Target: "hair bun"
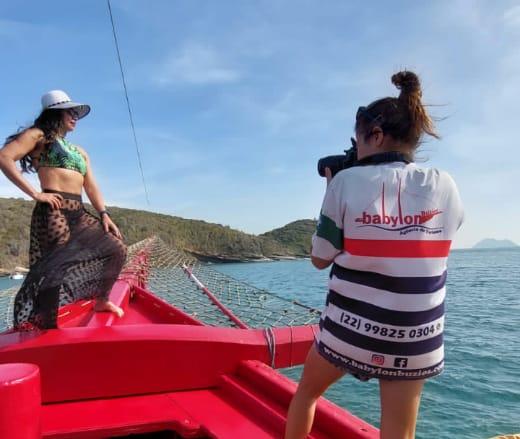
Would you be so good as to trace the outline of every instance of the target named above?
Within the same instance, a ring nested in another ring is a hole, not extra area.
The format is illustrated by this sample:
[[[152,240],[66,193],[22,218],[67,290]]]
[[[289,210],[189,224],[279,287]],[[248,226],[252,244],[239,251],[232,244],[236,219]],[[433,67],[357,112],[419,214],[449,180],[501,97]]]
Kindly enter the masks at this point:
[[[393,84],[399,89],[401,90],[401,95],[406,94],[416,94],[421,95],[421,90],[419,77],[413,72],[404,70],[397,73],[393,75],[391,79]]]

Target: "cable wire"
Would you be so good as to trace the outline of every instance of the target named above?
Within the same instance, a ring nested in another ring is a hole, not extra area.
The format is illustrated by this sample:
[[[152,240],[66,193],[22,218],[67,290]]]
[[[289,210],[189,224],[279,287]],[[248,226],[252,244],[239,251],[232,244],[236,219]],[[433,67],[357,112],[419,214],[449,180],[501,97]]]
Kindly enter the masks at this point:
[[[110,18],[114,40],[117,54],[123,86],[128,110],[131,127],[133,134],[134,142],[137,154],[138,162],[145,194],[146,200],[149,207],[151,202],[149,201],[148,192],[145,180],[137,138],[134,125],[133,116],[129,99],[128,94],[125,77],[123,66],[121,58],[117,36],[114,22],[110,0],[107,0],[107,2]]]

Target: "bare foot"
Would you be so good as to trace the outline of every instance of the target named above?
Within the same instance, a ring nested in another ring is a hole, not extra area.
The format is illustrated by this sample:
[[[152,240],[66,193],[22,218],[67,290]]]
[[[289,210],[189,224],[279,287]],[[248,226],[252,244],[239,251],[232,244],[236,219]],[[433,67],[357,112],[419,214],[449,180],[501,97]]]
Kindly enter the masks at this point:
[[[112,312],[116,314],[119,318],[123,317],[124,313],[123,309],[117,306],[112,302],[111,301],[97,300],[94,306],[94,311],[99,312]]]

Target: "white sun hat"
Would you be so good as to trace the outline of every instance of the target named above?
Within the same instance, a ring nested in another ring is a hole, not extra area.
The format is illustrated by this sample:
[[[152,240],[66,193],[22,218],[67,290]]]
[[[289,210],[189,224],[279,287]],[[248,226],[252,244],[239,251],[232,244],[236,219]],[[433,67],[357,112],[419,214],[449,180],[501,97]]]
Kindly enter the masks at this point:
[[[41,99],[42,106],[42,110],[53,109],[75,109],[78,114],[78,119],[85,117],[90,111],[90,106],[86,104],[77,103],[72,101],[68,95],[64,91],[58,90],[53,90],[44,94]]]

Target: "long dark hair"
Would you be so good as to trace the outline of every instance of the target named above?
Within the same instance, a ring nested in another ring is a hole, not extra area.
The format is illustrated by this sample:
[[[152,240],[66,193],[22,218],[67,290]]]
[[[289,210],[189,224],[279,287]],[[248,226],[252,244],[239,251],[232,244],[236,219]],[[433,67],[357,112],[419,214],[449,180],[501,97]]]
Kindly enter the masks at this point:
[[[19,129],[18,132],[13,134],[6,138],[4,145],[17,139],[22,133],[31,128],[37,128],[43,131],[43,137],[38,142],[38,146],[43,145],[46,149],[53,143],[63,130],[63,110],[57,109],[46,109],[36,118],[31,126]],[[20,163],[22,172],[37,172],[33,165],[33,159],[29,153],[20,159]]]
[[[421,100],[422,94],[419,78],[415,73],[405,70],[392,75],[392,82],[400,91],[400,96],[396,97],[387,97],[375,101],[358,113],[356,121],[356,131],[369,137],[371,131],[375,126],[379,126],[385,134],[391,135],[396,141],[400,141],[412,147],[412,153],[418,147],[424,134],[431,136],[438,139],[440,137],[435,130],[434,123]]]

